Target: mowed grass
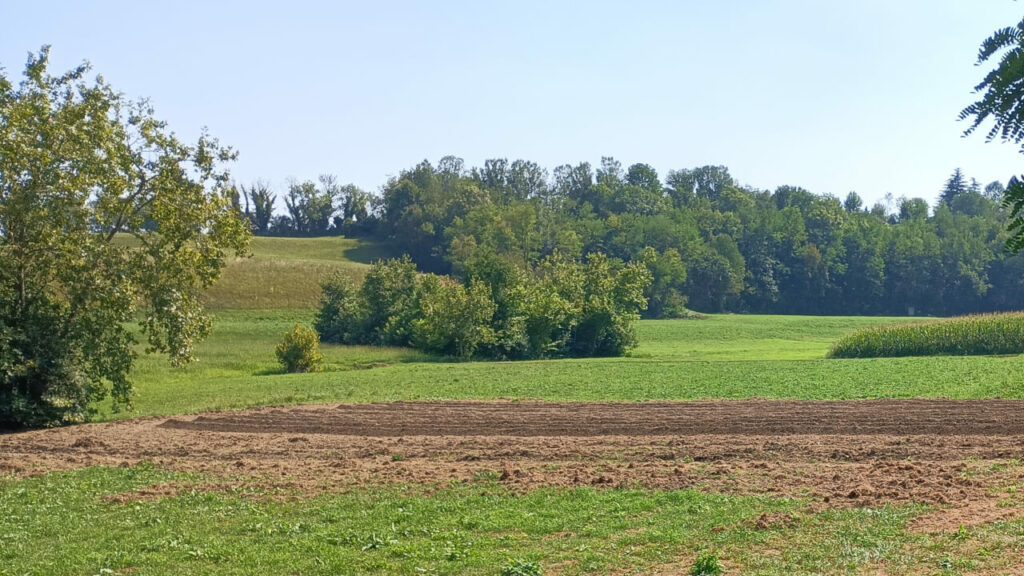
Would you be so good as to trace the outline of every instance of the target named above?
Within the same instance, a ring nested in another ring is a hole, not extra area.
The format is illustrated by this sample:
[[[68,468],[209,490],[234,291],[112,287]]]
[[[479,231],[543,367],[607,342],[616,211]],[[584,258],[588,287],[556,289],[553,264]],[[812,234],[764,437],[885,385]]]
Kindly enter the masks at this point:
[[[199,362],[181,369],[172,368],[161,356],[142,356],[133,375],[138,391],[135,412],[113,415],[102,405],[99,418],[158,415],[296,403],[455,399],[528,398],[552,400],[634,401],[756,397],[829,400],[889,397],[1024,398],[1024,357],[941,357],[838,360],[825,357],[832,343],[847,332],[867,326],[900,321],[892,318],[717,315],[701,320],[641,321],[638,325],[640,346],[624,358],[572,359],[521,362],[449,362],[407,349],[322,345],[326,371],[315,374],[282,374],[273,353],[280,336],[297,322],[310,323],[312,310],[219,310],[212,338],[198,347]]]
[[[689,490],[662,492],[626,489],[541,489],[525,494],[513,494],[491,479],[429,487],[367,488],[303,498],[255,489],[213,489],[199,477],[179,475],[144,465],[133,468],[93,468],[20,480],[0,478],[0,575],[199,574],[451,574],[496,575],[511,557],[540,564],[545,574],[688,574],[698,553],[716,554],[730,574],[854,574],[873,573],[954,574],[966,570],[990,569],[995,573],[1013,568],[1024,542],[1024,524],[1019,520],[951,533],[913,533],[907,522],[927,510],[917,505],[815,512],[802,500],[732,496]],[[137,489],[167,482],[178,483],[180,495],[153,500],[123,499]],[[765,512],[779,519],[759,528],[756,520]]]

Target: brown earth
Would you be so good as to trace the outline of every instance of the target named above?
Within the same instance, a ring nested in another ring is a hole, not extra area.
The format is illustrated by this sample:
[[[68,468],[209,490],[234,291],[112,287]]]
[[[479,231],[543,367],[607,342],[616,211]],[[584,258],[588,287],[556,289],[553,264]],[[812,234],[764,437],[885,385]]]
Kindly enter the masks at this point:
[[[1024,401],[889,400],[828,402],[747,400],[735,401],[636,403],[450,402],[302,406],[204,414],[199,416],[145,419],[0,435],[0,473],[23,475],[95,465],[129,465],[149,460],[174,470],[200,471],[235,491],[256,485],[298,495],[339,490],[367,484],[442,484],[451,481],[497,480],[518,491],[543,486],[682,488],[809,498],[812,508],[862,506],[910,502],[941,505],[938,511],[918,519],[921,530],[944,530],[1013,517],[1024,511],[1016,494],[1024,476]],[[161,484],[122,498],[159,498],[187,488]]]

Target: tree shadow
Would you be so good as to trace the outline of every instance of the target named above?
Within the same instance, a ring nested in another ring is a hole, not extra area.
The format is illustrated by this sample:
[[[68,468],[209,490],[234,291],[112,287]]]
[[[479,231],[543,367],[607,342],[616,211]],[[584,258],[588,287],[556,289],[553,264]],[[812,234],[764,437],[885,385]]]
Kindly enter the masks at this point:
[[[354,247],[344,249],[342,253],[345,259],[353,262],[365,264],[371,264],[379,260],[397,257],[397,251],[391,246],[384,243],[368,242],[360,240]]]

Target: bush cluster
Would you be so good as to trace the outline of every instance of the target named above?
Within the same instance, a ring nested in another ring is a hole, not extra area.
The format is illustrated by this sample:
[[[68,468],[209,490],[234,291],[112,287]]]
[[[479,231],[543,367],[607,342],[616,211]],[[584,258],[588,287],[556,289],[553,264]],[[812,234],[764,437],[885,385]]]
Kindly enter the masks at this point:
[[[1024,353],[1024,312],[967,316],[921,323],[885,326],[858,330],[843,337],[830,349],[829,358],[854,358],[947,355],[988,355]]]
[[[635,344],[634,322],[646,305],[645,293],[652,276],[643,264],[618,265],[601,254],[592,254],[585,263],[553,255],[543,260],[536,268],[520,267],[491,252],[480,255],[466,264],[464,281],[432,274],[418,275],[410,257],[375,263],[358,288],[348,277],[336,276],[324,283],[322,303],[314,325],[323,341],[350,344],[409,346],[432,353],[460,358],[527,359],[571,356],[580,357],[621,355]]]

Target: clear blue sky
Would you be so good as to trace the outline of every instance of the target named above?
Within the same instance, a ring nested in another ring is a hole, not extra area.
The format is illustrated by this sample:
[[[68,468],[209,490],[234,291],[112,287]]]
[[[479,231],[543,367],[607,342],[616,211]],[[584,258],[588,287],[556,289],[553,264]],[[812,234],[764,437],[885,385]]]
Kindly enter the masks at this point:
[[[955,166],[984,183],[1024,172],[1024,159],[1011,144],[985,143],[982,134],[963,140],[956,113],[972,100],[971,90],[986,70],[974,66],[978,45],[996,28],[1013,25],[1024,16],[1024,5],[1008,0],[859,0],[855,2],[765,0],[633,2],[396,2],[218,2],[62,1],[0,3],[0,62],[9,76],[20,74],[27,52],[52,43],[52,62],[61,71],[86,58],[116,88],[133,97],[147,96],[179,136],[194,137],[202,126],[241,153],[231,172],[241,183],[263,177],[281,191],[288,178],[308,179],[327,171],[371,191],[417,161],[454,154],[477,166],[489,157],[526,158],[549,167],[613,155],[625,165],[646,161],[664,176],[668,170],[708,164],[726,164],[740,182],[764,189],[787,183],[841,196],[854,189],[871,202],[887,194],[933,198]]]

